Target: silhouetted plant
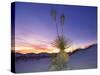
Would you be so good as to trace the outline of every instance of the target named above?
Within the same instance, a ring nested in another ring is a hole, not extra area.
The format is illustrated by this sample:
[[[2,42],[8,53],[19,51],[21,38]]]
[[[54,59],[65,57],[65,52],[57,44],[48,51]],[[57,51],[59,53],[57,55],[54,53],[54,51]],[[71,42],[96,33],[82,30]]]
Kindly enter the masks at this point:
[[[58,54],[52,59],[52,65],[57,67],[54,68],[54,70],[59,70],[63,69],[64,65],[65,65],[69,58],[68,54],[65,52],[65,49],[69,48],[71,45],[71,41],[68,39],[63,38],[65,37],[59,36],[60,37],[55,40],[54,41],[52,44],[52,45],[60,50]]]
[[[63,32],[64,34],[63,29],[63,28],[65,20],[65,16],[63,13],[60,17],[61,31],[61,33],[62,35],[59,34],[59,31],[57,23],[57,18],[56,20],[57,14],[55,9],[52,9],[51,11],[51,15],[56,23],[56,25],[57,35],[58,35],[56,39],[53,41],[52,46],[53,46],[59,49],[60,50],[59,53],[58,53],[54,55],[52,55],[52,61],[51,70],[60,70],[64,68],[64,66],[68,60],[69,58],[68,52],[67,54],[65,51],[65,49],[69,48],[71,45],[72,44],[70,40],[69,39],[65,39]]]

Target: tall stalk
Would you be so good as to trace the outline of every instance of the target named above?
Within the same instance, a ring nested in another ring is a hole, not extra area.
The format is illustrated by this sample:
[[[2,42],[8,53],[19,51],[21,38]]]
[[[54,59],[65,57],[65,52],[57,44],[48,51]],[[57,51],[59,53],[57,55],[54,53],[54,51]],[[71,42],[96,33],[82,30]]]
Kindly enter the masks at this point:
[[[62,36],[64,36],[63,28],[65,19],[65,15],[63,13],[60,17],[61,26],[62,32]]]
[[[52,9],[51,11],[51,15],[55,22],[56,28],[57,36],[59,39],[59,32],[57,22],[56,17],[57,19],[57,14],[55,9]]]
[[[57,36],[59,39],[59,32],[58,28],[57,21],[55,21],[56,24]]]

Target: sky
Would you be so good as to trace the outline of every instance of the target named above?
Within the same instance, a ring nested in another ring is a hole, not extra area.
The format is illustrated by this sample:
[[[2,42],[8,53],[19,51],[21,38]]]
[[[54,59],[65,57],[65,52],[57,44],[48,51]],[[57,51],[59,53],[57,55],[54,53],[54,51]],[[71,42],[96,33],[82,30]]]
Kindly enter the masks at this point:
[[[58,51],[58,49],[53,47],[52,47],[51,43],[56,39],[57,35],[55,22],[52,17],[51,14],[51,10],[54,9],[56,10],[57,14],[57,22],[56,20],[58,27],[59,25],[59,33],[61,34],[60,16],[63,12],[65,16],[64,29],[64,36],[72,41],[72,46],[67,50],[66,48],[66,51],[71,51],[75,49],[76,48],[83,48],[87,46],[88,45],[92,44],[97,43],[97,8],[95,7],[82,6],[64,5],[58,5],[42,4],[32,3],[16,2],[15,5],[15,48],[16,52],[27,53],[33,52],[34,53],[48,52],[50,53]]]

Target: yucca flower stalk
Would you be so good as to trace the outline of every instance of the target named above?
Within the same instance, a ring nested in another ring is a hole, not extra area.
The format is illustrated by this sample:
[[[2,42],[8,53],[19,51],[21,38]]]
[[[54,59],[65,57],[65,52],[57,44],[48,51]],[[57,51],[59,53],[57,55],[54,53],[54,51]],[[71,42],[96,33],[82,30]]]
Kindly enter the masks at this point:
[[[65,20],[65,16],[64,13],[60,16],[60,20],[62,31],[62,36],[64,36],[63,33],[64,33],[63,30]]]
[[[52,9],[51,11],[51,15],[52,17],[55,22],[56,28],[57,36],[59,39],[59,34],[57,22],[56,17],[57,19],[57,13],[55,9]]]

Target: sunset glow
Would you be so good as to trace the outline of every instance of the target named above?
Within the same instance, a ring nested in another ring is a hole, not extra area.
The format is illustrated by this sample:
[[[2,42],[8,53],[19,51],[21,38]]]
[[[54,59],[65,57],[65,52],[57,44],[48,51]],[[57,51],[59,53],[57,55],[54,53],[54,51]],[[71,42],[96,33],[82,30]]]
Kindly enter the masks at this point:
[[[24,46],[20,47],[22,46],[18,47],[15,47],[15,51],[18,53],[26,54],[29,53],[37,53],[35,54],[42,53],[58,53],[60,50],[56,48],[51,46],[52,45],[46,45],[48,46],[44,46],[44,49],[41,45],[40,47],[38,46],[33,47],[35,46],[30,47],[32,46],[26,47],[27,46],[23,47]],[[71,52],[75,51],[75,50],[80,48],[83,49],[84,49],[92,45],[93,44],[94,44],[96,43],[92,43],[90,44],[86,44],[83,46],[84,45],[80,46],[73,46],[67,49],[65,49],[65,52]]]

